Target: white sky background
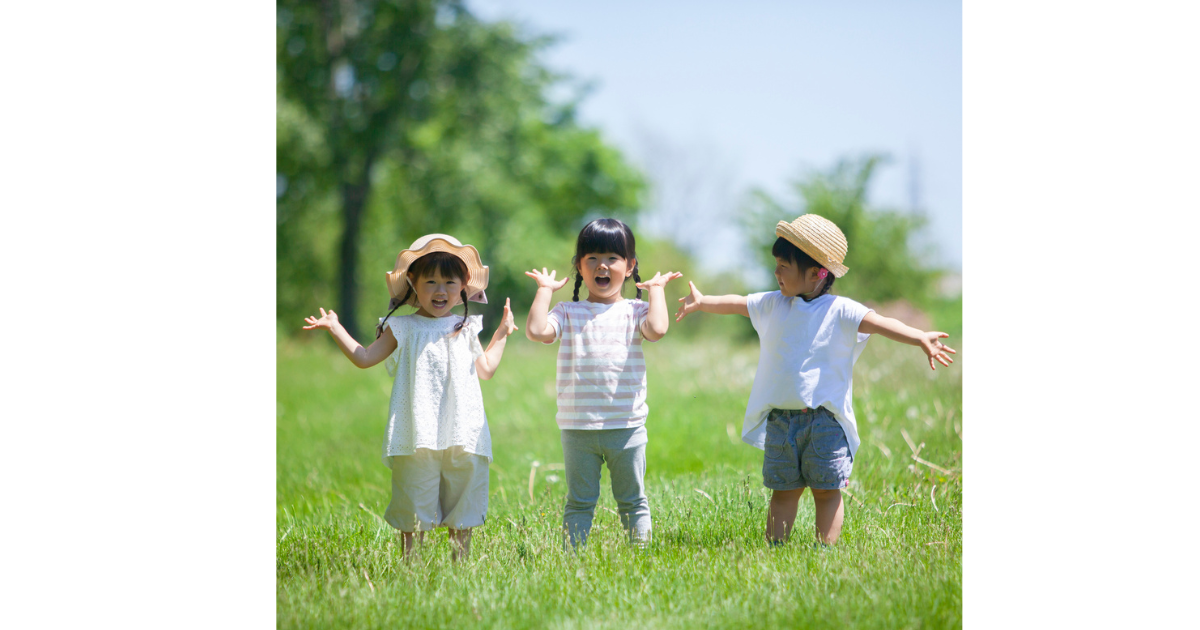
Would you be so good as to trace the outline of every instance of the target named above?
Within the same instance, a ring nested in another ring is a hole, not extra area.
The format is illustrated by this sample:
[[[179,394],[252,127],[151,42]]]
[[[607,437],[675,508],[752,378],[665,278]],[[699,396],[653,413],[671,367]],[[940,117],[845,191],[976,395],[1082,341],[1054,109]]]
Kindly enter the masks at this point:
[[[938,249],[936,264],[962,268],[962,10],[958,2],[889,3],[743,2],[558,2],[547,0],[470,0],[470,9],[483,20],[508,19],[522,25],[528,34],[551,34],[561,38],[543,57],[546,64],[596,88],[581,103],[580,122],[596,126],[651,178],[654,194],[640,230],[658,234],[679,229],[682,241],[704,254],[699,261],[708,270],[730,269],[741,261],[735,214],[747,191],[756,185],[795,206],[788,181],[809,168],[827,169],[838,159],[875,151],[889,153],[893,162],[878,170],[869,200],[875,207],[912,208],[914,197],[931,221],[926,236]]]

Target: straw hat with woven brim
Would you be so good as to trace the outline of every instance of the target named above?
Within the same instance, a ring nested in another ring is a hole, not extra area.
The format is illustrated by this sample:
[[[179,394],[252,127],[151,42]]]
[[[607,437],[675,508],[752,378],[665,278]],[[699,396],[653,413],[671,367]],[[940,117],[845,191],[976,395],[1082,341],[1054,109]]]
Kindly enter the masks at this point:
[[[818,263],[830,271],[837,279],[842,277],[850,270],[843,263],[848,247],[844,234],[834,223],[816,214],[805,214],[790,223],[781,221],[777,224],[775,232],[777,236],[784,238],[811,257]]]
[[[391,297],[413,306],[418,306],[415,293],[411,291],[406,276],[409,268],[414,261],[424,255],[436,252],[445,252],[457,256],[465,263],[469,276],[466,288],[468,300],[486,304],[487,300],[484,290],[489,281],[489,267],[482,265],[478,251],[473,246],[461,244],[456,238],[445,234],[430,234],[418,238],[409,249],[403,250],[398,255],[394,270],[386,274],[388,287]]]

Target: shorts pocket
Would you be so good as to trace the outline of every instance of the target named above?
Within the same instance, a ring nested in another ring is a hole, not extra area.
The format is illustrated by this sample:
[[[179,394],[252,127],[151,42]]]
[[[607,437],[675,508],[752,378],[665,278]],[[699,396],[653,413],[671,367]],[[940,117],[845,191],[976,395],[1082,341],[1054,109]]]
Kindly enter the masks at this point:
[[[799,484],[801,479],[798,455],[794,445],[788,442],[789,428],[791,424],[787,415],[780,415],[775,417],[769,417],[767,423],[766,439],[764,447],[763,474],[764,485],[775,490],[793,489]]]
[[[786,416],[779,416],[769,415],[766,422],[765,443],[766,460],[779,460],[786,456],[786,447],[788,428],[788,424]]]
[[[809,436],[809,440],[812,453],[822,460],[831,460],[849,457],[850,451],[847,437],[841,426],[831,413],[821,410],[815,414]]]

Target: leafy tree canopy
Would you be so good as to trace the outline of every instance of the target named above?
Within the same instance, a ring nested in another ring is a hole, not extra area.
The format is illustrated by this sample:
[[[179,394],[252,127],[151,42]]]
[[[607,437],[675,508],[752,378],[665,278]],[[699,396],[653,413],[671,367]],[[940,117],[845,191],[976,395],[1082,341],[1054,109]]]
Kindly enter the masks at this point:
[[[506,296],[520,298],[534,291],[523,272],[533,267],[568,268],[575,235],[586,217],[605,215],[631,220],[641,206],[645,180],[597,131],[577,124],[574,101],[555,103],[546,94],[568,80],[541,65],[537,54],[553,40],[523,36],[507,23],[482,23],[456,1],[424,0],[393,2],[354,0],[315,3],[280,0],[277,13],[277,316],[286,331],[321,304],[335,303],[350,330],[370,330],[388,300],[382,274],[390,270],[398,252],[424,233],[444,232],[478,248],[491,271],[488,311],[496,312]]]

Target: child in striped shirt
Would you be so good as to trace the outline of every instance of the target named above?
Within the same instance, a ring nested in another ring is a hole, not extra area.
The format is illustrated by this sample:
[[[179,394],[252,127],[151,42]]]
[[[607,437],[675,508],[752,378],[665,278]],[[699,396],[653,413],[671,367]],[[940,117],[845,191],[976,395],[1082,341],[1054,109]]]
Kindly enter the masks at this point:
[[[627,225],[616,219],[598,219],[585,226],[578,237],[574,262],[576,277],[572,302],[559,302],[547,315],[552,293],[565,286],[569,278],[555,279],[556,272],[544,269],[525,272],[539,284],[527,320],[526,337],[547,344],[561,340],[557,361],[557,420],[561,433],[568,492],[562,524],[572,547],[586,543],[600,491],[601,464],[607,462],[621,521],[633,542],[648,543],[651,533],[651,516],[644,488],[647,404],[645,367],[641,340],[656,341],[667,333],[669,318],[664,292],[665,284],[683,274],[672,271],[642,282],[638,274],[634,235]],[[637,300],[624,299],[621,294],[625,278],[634,277]],[[578,300],[581,283],[589,289],[586,301]],[[649,292],[649,303],[641,301],[643,288]]]

